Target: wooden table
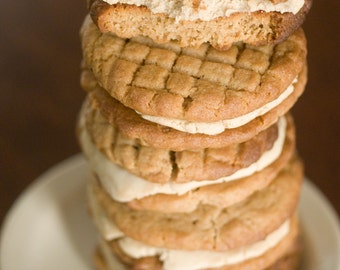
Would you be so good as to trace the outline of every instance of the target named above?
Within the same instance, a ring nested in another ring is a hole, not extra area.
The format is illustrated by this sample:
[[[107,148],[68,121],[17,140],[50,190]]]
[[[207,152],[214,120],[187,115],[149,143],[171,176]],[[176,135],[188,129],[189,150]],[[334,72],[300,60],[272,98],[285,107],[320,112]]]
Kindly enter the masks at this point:
[[[56,1],[42,0],[10,1],[3,1],[0,11],[0,177],[0,224],[8,209],[21,192],[37,177],[51,166],[80,151],[75,138],[75,121],[82,101],[85,95],[79,86],[79,81],[81,54],[78,30],[86,13],[85,0],[62,0]],[[335,0],[315,1],[312,11],[304,25],[309,42],[309,82],[306,92],[293,109],[297,125],[298,151],[305,161],[306,174],[325,194],[340,214],[340,91],[340,53],[339,18],[340,2]]]

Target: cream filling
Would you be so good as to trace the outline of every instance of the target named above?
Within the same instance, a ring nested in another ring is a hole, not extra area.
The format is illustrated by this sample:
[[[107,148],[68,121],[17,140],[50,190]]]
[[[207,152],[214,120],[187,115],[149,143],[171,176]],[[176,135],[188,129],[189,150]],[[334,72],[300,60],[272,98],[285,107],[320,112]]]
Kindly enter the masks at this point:
[[[94,215],[94,221],[104,239],[107,241],[118,239],[118,244],[123,251],[131,257],[136,259],[151,256],[158,256],[163,263],[163,270],[193,270],[205,268],[221,267],[227,265],[239,263],[249,259],[258,257],[262,255],[271,248],[275,246],[289,233],[290,225],[290,221],[288,220],[276,230],[268,235],[262,240],[253,244],[234,250],[224,252],[208,251],[200,250],[196,251],[178,250],[154,247],[142,243],[125,236],[117,227],[113,222],[111,222],[106,214],[98,205],[95,200],[94,194],[90,189],[89,196],[89,203]],[[113,256],[108,247],[103,244],[103,253],[107,261],[110,265],[115,266],[116,261]]]
[[[214,180],[193,181],[185,183],[177,183],[171,182],[162,184],[158,183],[152,183],[130,173],[126,170],[116,165],[97,149],[93,143],[84,125],[84,115],[80,122],[81,128],[80,140],[84,153],[87,157],[91,168],[98,176],[102,185],[114,200],[121,202],[127,202],[135,199],[139,199],[147,196],[161,193],[166,194],[174,194],[181,195],[191,190],[208,185],[209,185],[232,181],[249,176],[265,168],[275,161],[281,154],[284,144],[286,132],[286,119],[282,116],[278,122],[278,137],[271,149],[263,153],[259,159],[246,168],[241,169],[235,172],[234,174]]]
[[[153,13],[162,13],[166,14],[170,17],[176,19],[176,21],[185,20],[195,20],[199,19],[204,21],[208,21],[221,16],[228,16],[234,13],[241,12],[254,12],[258,11],[273,12],[278,12],[282,13],[289,12],[295,14],[304,6],[304,0],[287,0],[281,3],[275,4],[270,0],[201,0],[198,7],[193,6],[193,0],[184,0],[180,1],[176,0],[166,0],[168,1],[160,0],[102,0],[105,2],[112,4],[120,3],[141,6],[146,6]]]
[[[295,78],[292,83],[278,98],[251,112],[241,116],[235,118],[217,121],[208,123],[202,122],[192,122],[184,120],[161,117],[157,116],[145,115],[137,111],[135,111],[143,117],[146,120],[181,131],[194,134],[197,133],[211,135],[216,135],[222,133],[226,129],[230,129],[239,127],[248,123],[258,117],[263,115],[280,104],[289,96],[293,93],[294,89],[294,85],[297,81],[297,78]]]

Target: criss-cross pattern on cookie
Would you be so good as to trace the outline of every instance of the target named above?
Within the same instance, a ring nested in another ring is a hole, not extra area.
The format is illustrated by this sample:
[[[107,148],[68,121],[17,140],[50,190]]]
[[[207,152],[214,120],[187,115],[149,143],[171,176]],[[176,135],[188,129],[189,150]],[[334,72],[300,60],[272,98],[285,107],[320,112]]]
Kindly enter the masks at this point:
[[[130,39],[122,39],[114,35],[100,33],[93,23],[89,22],[83,26],[82,32],[85,61],[94,74],[99,84],[113,96],[126,106],[145,114],[197,121],[213,121],[235,117],[249,112],[274,99],[288,87],[301,70],[306,57],[305,40],[301,30],[286,41],[276,46],[269,46],[253,47],[239,43],[234,45],[228,51],[218,51],[206,43],[198,48],[182,48],[176,43],[157,44],[145,37],[138,37]]]

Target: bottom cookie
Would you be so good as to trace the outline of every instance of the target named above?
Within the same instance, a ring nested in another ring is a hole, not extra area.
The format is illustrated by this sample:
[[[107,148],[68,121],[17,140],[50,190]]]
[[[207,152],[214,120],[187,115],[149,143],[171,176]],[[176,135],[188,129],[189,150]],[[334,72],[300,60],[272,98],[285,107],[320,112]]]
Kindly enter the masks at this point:
[[[261,256],[236,264],[213,268],[198,268],[202,270],[284,270],[294,270],[298,269],[302,247],[302,242],[299,234],[298,221],[294,216],[291,221],[291,226],[290,233],[276,246]],[[97,270],[165,270],[160,260],[155,256],[148,256],[138,259],[133,259],[119,249],[114,243],[103,241],[96,250],[94,258]],[[175,269],[181,269],[181,265],[180,267]]]
[[[162,270],[162,266],[159,265],[151,269],[149,266],[150,264],[155,266],[155,262],[152,261],[156,258],[149,257],[145,259],[145,266],[143,269],[142,267],[136,268],[131,268],[131,266],[124,266],[118,259],[114,257],[112,262],[115,266],[114,268],[108,267],[102,254],[101,250],[98,248],[95,253],[94,256],[95,265],[97,270],[125,270],[129,269],[148,270]],[[295,246],[292,251],[287,254],[274,263],[274,264],[264,270],[297,270],[300,264],[300,252],[301,254],[300,248],[301,244],[297,242]]]
[[[267,270],[297,270],[300,262],[300,258],[299,253],[292,253],[294,254],[289,254],[281,258],[273,265],[268,268],[264,269]],[[116,262],[117,268],[113,268],[111,269],[106,266],[104,259],[100,251],[101,250],[97,250],[94,256],[95,256],[95,261],[96,269],[99,270],[125,270],[130,268],[127,266],[122,265],[118,260]],[[151,268],[138,268],[138,270],[146,270]],[[154,268],[152,270],[160,270],[163,268]]]

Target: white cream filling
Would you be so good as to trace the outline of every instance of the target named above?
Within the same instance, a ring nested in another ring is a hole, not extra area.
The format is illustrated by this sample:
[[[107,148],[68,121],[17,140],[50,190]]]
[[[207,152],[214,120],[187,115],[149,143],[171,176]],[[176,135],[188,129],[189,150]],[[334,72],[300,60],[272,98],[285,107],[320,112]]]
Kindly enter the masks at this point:
[[[176,21],[183,20],[194,20],[199,19],[204,21],[208,21],[221,16],[228,16],[234,13],[241,12],[254,12],[258,11],[273,12],[278,12],[282,13],[289,12],[295,14],[304,6],[304,0],[287,0],[281,3],[275,4],[270,0],[201,0],[198,7],[193,6],[192,1],[184,0],[180,1],[176,0],[166,0],[168,1],[160,0],[102,0],[105,2],[112,4],[120,3],[141,6],[146,6],[153,13],[164,13],[171,17],[176,19]]]
[[[123,235],[121,231],[115,226],[113,224],[109,219],[107,215],[104,210],[100,207],[95,197],[94,191],[93,190],[92,185],[88,185],[87,200],[90,209],[92,213],[94,223],[99,230],[101,235],[103,236],[105,240],[109,240],[116,239],[122,236]],[[89,180],[92,181],[96,181],[93,179]]]
[[[184,120],[161,117],[157,116],[145,115],[137,111],[136,112],[142,116],[146,120],[181,131],[195,134],[196,133],[211,135],[216,135],[222,133],[226,129],[230,129],[239,127],[248,123],[258,117],[263,115],[283,102],[294,90],[294,85],[299,79],[295,78],[292,83],[278,98],[251,112],[241,116],[232,119],[228,119],[214,122],[207,123],[203,122],[192,122]]]
[[[102,185],[112,198],[120,202],[127,202],[135,199],[139,199],[147,196],[161,193],[166,194],[175,194],[180,195],[197,188],[209,185],[232,181],[251,175],[254,173],[263,169],[275,161],[281,154],[284,144],[286,132],[286,119],[282,116],[278,122],[278,137],[271,149],[263,153],[261,157],[255,162],[246,168],[241,169],[237,171],[232,175],[213,180],[193,181],[185,183],[177,183],[171,182],[162,184],[149,182],[141,178],[130,173],[126,170],[116,165],[97,149],[93,143],[84,125],[84,119],[81,120],[82,131],[80,135],[80,140],[84,153],[87,157],[91,168],[98,176]]]
[[[111,222],[105,212],[101,210],[96,203],[93,192],[89,191],[90,206],[94,214],[96,225],[100,231],[105,240],[110,241],[118,238],[118,243],[121,249],[129,256],[136,259],[149,256],[158,256],[163,263],[164,270],[195,270],[205,268],[220,267],[226,265],[239,263],[252,258],[258,257],[262,255],[271,248],[275,246],[289,233],[290,225],[290,221],[289,220],[285,222],[275,231],[269,234],[265,239],[250,245],[238,249],[225,252],[207,251],[197,251],[175,250],[150,246],[125,236],[124,233],[119,230],[115,224]],[[107,262],[111,265],[115,266],[116,262],[113,255],[105,244],[103,246],[103,252]]]

